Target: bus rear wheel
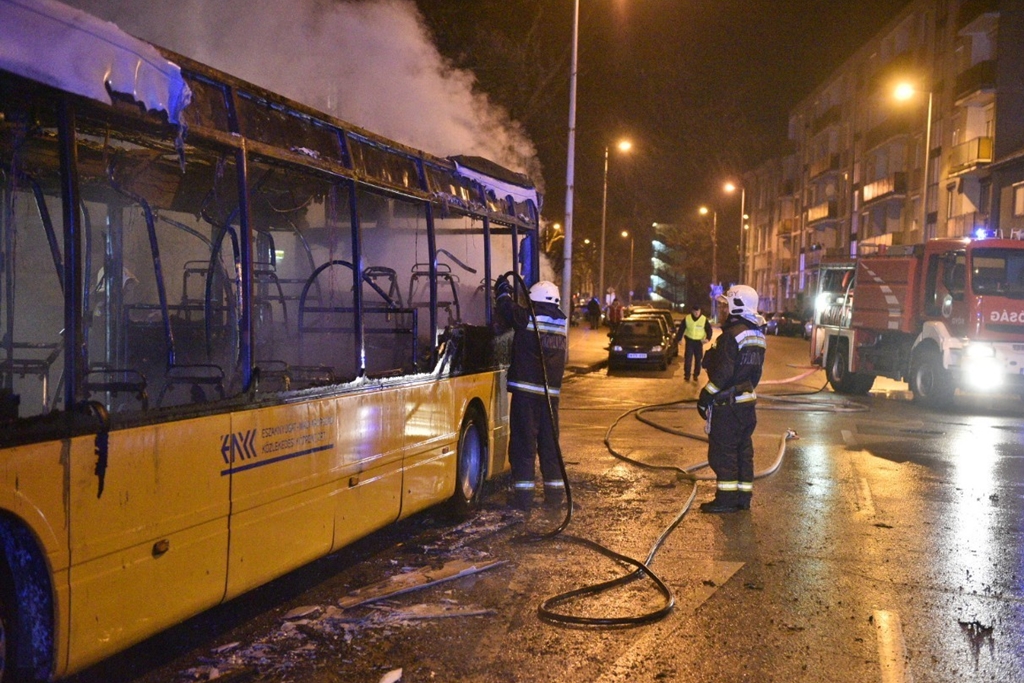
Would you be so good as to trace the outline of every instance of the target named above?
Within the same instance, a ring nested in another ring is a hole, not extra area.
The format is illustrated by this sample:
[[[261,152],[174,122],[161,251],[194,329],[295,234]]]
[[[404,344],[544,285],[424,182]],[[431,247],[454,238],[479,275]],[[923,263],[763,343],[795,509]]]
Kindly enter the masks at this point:
[[[463,421],[458,441],[456,483],[455,493],[451,501],[452,511],[458,515],[467,515],[479,507],[484,483],[487,449],[487,436],[483,426],[483,420],[475,410],[467,414]]]

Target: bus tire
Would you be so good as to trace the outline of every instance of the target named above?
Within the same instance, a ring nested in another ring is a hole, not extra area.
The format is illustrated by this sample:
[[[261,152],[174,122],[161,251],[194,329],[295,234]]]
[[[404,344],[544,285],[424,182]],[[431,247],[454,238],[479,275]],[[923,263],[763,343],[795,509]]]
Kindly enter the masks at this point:
[[[928,347],[915,351],[911,359],[908,383],[913,394],[913,401],[927,407],[945,407],[951,403],[955,390],[947,372],[943,369],[940,354],[937,348]]]
[[[451,500],[451,511],[459,516],[466,516],[478,508],[481,501],[486,471],[488,446],[485,422],[478,410],[469,410],[463,420],[458,440],[456,481],[455,492]]]

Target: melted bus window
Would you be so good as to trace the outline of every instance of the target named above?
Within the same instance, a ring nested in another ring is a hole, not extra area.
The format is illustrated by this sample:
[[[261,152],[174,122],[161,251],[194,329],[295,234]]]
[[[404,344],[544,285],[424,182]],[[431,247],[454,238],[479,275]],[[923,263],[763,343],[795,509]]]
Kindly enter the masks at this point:
[[[84,271],[88,365],[83,388],[89,399],[101,401],[111,412],[120,413],[211,401],[237,394],[242,388],[239,355],[240,283],[238,279],[240,239],[237,171],[232,154],[186,145],[183,159],[175,149],[173,138],[120,129],[105,122],[80,117],[77,135],[85,249]]]
[[[43,414],[62,406],[60,381],[64,349],[63,243],[61,195],[55,120],[27,107],[8,92],[0,101],[3,116],[0,122],[0,253],[5,256],[0,277],[0,421]]]

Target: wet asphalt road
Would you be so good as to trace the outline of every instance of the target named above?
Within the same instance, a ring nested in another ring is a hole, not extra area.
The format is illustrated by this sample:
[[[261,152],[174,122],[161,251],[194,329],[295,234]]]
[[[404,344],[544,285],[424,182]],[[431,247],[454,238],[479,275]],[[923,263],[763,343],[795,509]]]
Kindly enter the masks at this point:
[[[1024,681],[1024,442],[1023,405],[1017,397],[958,398],[955,409],[937,414],[879,392],[852,403],[818,390],[824,381],[820,371],[797,383],[762,384],[756,445],[758,471],[772,466],[787,428],[798,432],[776,473],[756,481],[752,511],[722,516],[687,513],[650,565],[674,592],[676,607],[664,621],[633,628],[581,628],[549,625],[537,618],[537,605],[557,593],[619,576],[627,570],[566,538],[527,543],[523,518],[506,510],[504,489],[493,491],[480,515],[462,524],[436,511],[415,517],[156,638],[73,679],[77,683],[209,680],[246,681],[376,681],[401,667],[404,681],[837,681]],[[613,458],[602,443],[610,424],[625,412],[642,405],[695,398],[698,385],[683,383],[678,360],[666,372],[596,372],[572,377],[562,390],[562,446],[577,504],[568,533],[597,541],[628,555],[643,559],[666,526],[682,511],[695,485],[668,472],[639,469]],[[350,590],[399,573],[456,558],[475,562],[504,561],[494,569],[394,598],[380,606],[339,614],[331,607]],[[658,430],[627,415],[610,434],[614,450],[647,463],[687,467],[705,460],[705,444]],[[661,598],[646,579],[558,609],[591,616],[625,616],[659,609]],[[799,375],[807,347],[798,339],[770,338],[767,382]],[[673,429],[700,434],[702,424],[690,403],[644,413],[646,418]],[[412,620],[402,611],[418,604],[427,610],[474,608],[489,614]],[[713,482],[698,482],[695,505],[713,496]],[[296,607],[313,608],[302,618],[283,619]],[[528,524],[541,529],[545,521],[538,513]],[[877,389],[899,388],[881,380]]]

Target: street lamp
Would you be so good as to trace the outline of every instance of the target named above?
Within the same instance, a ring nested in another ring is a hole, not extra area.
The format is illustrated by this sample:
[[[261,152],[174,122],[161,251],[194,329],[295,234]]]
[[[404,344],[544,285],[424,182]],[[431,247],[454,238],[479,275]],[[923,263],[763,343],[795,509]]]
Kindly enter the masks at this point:
[[[605,249],[607,207],[608,174],[609,162],[609,147],[606,146],[604,152],[604,173],[601,229],[600,251],[599,262],[599,300],[603,301],[605,296],[604,287],[605,283],[604,276]],[[619,151],[624,153],[629,151],[633,144],[627,140],[621,140],[615,145]]]
[[[740,245],[740,255],[739,260],[740,282],[747,282],[745,270],[745,258],[747,221],[748,217],[745,212],[745,187],[740,187],[741,197],[741,229],[739,237]],[[724,190],[728,193],[732,193],[736,191],[737,187],[733,182],[727,182],[724,186]]]
[[[699,211],[700,215],[705,216],[710,212],[713,217],[711,236],[712,242],[712,265],[711,284],[713,288],[718,282],[717,273],[717,210],[709,209],[705,206],[700,206]]]
[[[633,281],[634,273],[633,269],[634,253],[634,236],[628,231],[623,230],[620,235],[624,238],[628,237],[630,241],[629,272],[628,295],[628,306],[632,306],[633,286]]]
[[[572,39],[570,82],[569,129],[568,137],[566,181],[564,249],[563,277],[561,298],[564,306],[569,306],[571,302],[573,215],[574,167],[576,120],[577,78],[578,32],[580,0],[575,0]],[[566,355],[568,360],[568,345]]]
[[[928,96],[925,141],[925,147],[923,157],[923,177],[921,195],[922,210],[921,219],[922,239],[926,237],[927,207],[927,199],[929,167],[930,143],[932,119],[933,91],[926,91]],[[896,99],[904,101],[909,99],[919,92],[914,86],[908,83],[901,83],[895,88],[894,95]]]

